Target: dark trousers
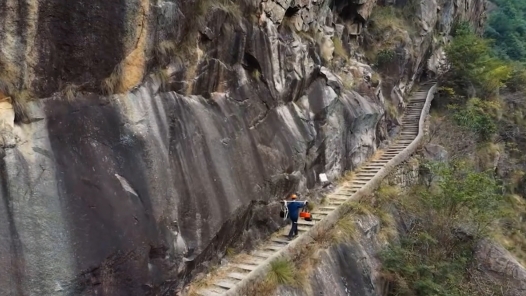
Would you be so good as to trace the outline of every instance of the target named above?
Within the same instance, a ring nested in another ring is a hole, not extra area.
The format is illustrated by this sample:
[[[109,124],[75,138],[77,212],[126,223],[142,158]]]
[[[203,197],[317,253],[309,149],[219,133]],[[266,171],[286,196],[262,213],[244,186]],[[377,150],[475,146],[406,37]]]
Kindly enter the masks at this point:
[[[291,229],[288,236],[290,238],[294,237],[294,236],[298,235],[298,225],[297,223],[298,219],[292,219],[291,217],[292,224]]]

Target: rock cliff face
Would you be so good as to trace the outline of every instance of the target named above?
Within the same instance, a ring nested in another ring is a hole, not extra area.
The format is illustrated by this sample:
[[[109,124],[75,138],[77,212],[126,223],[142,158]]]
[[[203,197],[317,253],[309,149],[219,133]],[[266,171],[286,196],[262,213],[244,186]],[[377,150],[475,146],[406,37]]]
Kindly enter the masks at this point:
[[[9,0],[0,2],[0,200],[0,264],[0,285],[5,295],[162,295],[181,286],[210,261],[217,260],[233,241],[245,246],[278,227],[275,201],[294,191],[305,192],[319,189],[319,173],[326,173],[331,181],[366,160],[387,136],[388,125],[396,118],[386,118],[384,108],[387,100],[403,105],[403,95],[418,78],[431,55],[440,56],[438,34],[447,35],[454,21],[462,18],[478,24],[483,20],[484,0],[392,1],[396,5],[415,9],[418,35],[406,33],[393,47],[397,55],[380,86],[361,50],[369,41],[382,42],[383,36],[368,37],[369,18],[377,4],[375,0],[345,1],[285,0],[157,1],[151,0],[115,1]],[[335,40],[340,40],[349,58],[335,58]]]

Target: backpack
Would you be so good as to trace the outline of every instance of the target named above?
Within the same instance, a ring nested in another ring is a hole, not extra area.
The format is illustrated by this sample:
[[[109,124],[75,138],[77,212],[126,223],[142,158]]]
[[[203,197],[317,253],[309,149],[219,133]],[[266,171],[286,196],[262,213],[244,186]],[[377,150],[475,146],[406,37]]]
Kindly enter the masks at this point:
[[[282,206],[280,212],[280,217],[284,219],[285,221],[288,217],[289,213],[287,205],[287,201],[284,200],[282,204]]]

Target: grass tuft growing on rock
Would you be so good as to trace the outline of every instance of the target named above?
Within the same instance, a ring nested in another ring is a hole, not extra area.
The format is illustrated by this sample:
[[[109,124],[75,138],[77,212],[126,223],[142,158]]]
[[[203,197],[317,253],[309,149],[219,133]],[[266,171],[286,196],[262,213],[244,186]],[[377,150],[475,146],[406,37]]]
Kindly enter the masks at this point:
[[[343,45],[342,40],[338,37],[335,36],[333,39],[334,49],[334,54],[338,57],[340,57],[347,61],[349,58],[348,54],[345,49]]]
[[[285,259],[280,259],[270,263],[270,270],[267,276],[267,282],[277,285],[294,285],[297,283],[297,279],[295,277],[295,271],[294,273],[295,268],[294,264],[290,261]]]
[[[354,239],[357,233],[356,223],[351,215],[346,215],[337,222],[333,230],[331,230],[330,238],[332,244],[336,244],[348,242]]]
[[[15,122],[27,122],[28,120],[27,112],[28,104],[34,96],[30,91],[25,88],[25,83],[20,80],[21,74],[19,69],[14,63],[4,60],[0,58],[0,99],[9,98],[13,107],[15,114]]]
[[[62,89],[61,93],[64,98],[68,101],[70,102],[74,100],[80,88],[78,85],[74,84],[68,84]]]
[[[122,74],[122,65],[118,64],[114,69],[110,76],[103,80],[101,84],[101,88],[104,93],[108,95],[111,95],[122,92],[121,82]]]
[[[400,197],[401,191],[399,187],[395,186],[385,185],[381,185],[376,192],[376,195],[380,202],[386,202],[395,201]]]
[[[22,90],[18,91],[15,91],[11,96],[13,100],[12,101],[13,106],[15,114],[15,122],[27,122],[28,120],[28,105],[31,100],[32,100],[33,96],[30,91],[26,90]]]
[[[159,68],[158,68],[155,73],[156,77],[159,79],[160,85],[160,90],[162,91],[166,91],[168,87],[170,78],[170,76],[167,69]]]
[[[238,4],[231,0],[200,0],[198,4],[198,11],[199,15],[203,16],[207,14],[210,10],[217,9],[221,10],[225,12],[235,20],[241,20],[243,16]]]

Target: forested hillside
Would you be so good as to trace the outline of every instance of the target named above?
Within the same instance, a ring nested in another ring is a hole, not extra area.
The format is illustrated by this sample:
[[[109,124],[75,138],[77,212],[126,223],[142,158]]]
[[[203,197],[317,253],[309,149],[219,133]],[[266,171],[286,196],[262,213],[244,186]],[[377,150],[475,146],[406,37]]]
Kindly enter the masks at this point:
[[[510,59],[518,61],[526,61],[526,1],[518,0],[493,0],[493,2],[497,7],[491,12],[486,31],[485,36],[495,40],[495,50],[499,57],[506,59]]]

